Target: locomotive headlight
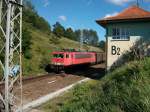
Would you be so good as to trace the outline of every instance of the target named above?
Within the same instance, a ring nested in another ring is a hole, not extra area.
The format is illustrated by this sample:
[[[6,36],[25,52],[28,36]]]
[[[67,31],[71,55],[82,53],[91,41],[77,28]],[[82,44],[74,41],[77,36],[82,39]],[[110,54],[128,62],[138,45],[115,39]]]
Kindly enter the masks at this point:
[[[63,63],[59,63],[54,62],[50,64],[54,65],[63,65]]]
[[[63,63],[56,63],[56,65],[63,65]]]
[[[51,62],[52,65],[63,65],[63,63],[55,62]]]

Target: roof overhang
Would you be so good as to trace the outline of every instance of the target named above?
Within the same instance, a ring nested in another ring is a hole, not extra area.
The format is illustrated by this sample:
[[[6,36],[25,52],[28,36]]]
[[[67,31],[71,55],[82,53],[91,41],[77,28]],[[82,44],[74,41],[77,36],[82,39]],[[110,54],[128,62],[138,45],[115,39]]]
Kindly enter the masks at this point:
[[[107,24],[116,23],[130,22],[150,22],[150,17],[146,17],[148,18],[136,18],[122,19],[110,20],[104,19],[100,20],[96,20],[96,24],[97,23],[100,25],[105,28]]]

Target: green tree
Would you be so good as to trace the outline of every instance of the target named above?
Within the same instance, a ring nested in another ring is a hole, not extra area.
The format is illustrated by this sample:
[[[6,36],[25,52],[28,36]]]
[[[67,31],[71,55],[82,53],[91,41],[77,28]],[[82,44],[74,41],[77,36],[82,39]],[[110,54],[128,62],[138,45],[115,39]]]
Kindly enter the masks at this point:
[[[31,1],[25,0],[24,2],[23,17],[23,21],[28,23],[32,25],[34,27],[44,32],[49,33],[51,32],[51,27],[49,23],[42,17],[39,16],[35,10],[33,5],[32,5]]]
[[[99,42],[99,47],[103,49],[105,52],[105,44],[106,46],[105,41],[104,42],[103,40]]]
[[[80,41],[81,31],[80,29],[79,29],[75,31],[75,39],[76,41]]]
[[[48,33],[52,32],[51,31],[51,27],[47,21],[42,17],[38,16],[37,15],[35,21],[33,25],[40,30],[44,31]]]
[[[31,57],[30,48],[31,50],[31,34],[28,30],[27,28],[23,28],[23,32],[22,41],[22,50],[25,58],[30,59]]]
[[[82,38],[84,43],[87,44],[95,46],[99,45],[98,44],[98,38],[99,38],[96,31],[95,31],[91,29],[90,30],[88,29],[79,30],[81,29],[75,31],[75,33],[77,42],[78,40],[79,42],[81,37]]]
[[[71,29],[73,28],[67,28],[64,34],[64,36],[70,39],[75,40],[75,34],[73,30]]]
[[[90,31],[89,29],[89,41],[90,39],[89,44],[92,45],[97,46],[98,44],[98,37],[97,32],[91,29]]]
[[[55,22],[57,23],[53,25],[53,32],[55,35],[59,37],[64,36],[65,30],[65,29],[59,22]]]
[[[29,9],[33,11],[35,11],[35,9],[33,5],[30,0],[23,0],[23,4],[25,9]]]

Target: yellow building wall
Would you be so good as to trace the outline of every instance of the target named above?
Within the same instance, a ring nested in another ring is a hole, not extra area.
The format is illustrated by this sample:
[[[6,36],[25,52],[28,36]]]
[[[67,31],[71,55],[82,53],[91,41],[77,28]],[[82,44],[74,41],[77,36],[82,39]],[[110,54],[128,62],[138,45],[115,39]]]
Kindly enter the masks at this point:
[[[130,36],[130,39],[128,40],[113,40],[112,37],[108,37],[107,40],[107,64],[106,62],[107,70],[109,70],[112,66],[113,64],[117,62],[117,60],[121,59],[121,57],[126,51],[130,50],[130,48],[134,45],[136,41],[140,39],[140,36]]]
[[[106,38],[107,46],[106,51],[107,57],[106,55],[107,61],[106,65],[107,69],[111,69],[110,68],[113,64],[117,62],[117,60],[121,59],[121,56],[135,44],[135,42],[141,38],[144,38],[142,39],[147,41],[150,40],[150,21],[144,21],[130,22],[126,21],[128,22],[113,23],[107,24],[105,28],[106,30]],[[129,33],[130,37],[129,40],[114,40],[112,39],[113,33],[113,28],[117,28],[115,27],[120,28],[122,28],[129,29]],[[117,50],[117,52],[114,56],[112,53],[112,46],[115,46]],[[121,55],[118,55],[119,54]]]

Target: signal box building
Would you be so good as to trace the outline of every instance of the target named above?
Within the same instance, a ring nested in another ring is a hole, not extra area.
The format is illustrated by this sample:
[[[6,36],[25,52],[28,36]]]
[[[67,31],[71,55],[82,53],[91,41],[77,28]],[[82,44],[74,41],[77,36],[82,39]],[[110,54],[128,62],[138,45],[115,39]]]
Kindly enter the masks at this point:
[[[107,64],[106,62],[107,69],[109,69],[113,66],[117,65],[117,60],[121,59],[121,56],[132,47],[135,43],[135,42],[141,38],[150,38],[150,12],[147,11],[139,7],[135,6],[131,6],[120,13],[118,15],[101,19],[96,21],[97,23],[106,29],[106,44]]]

